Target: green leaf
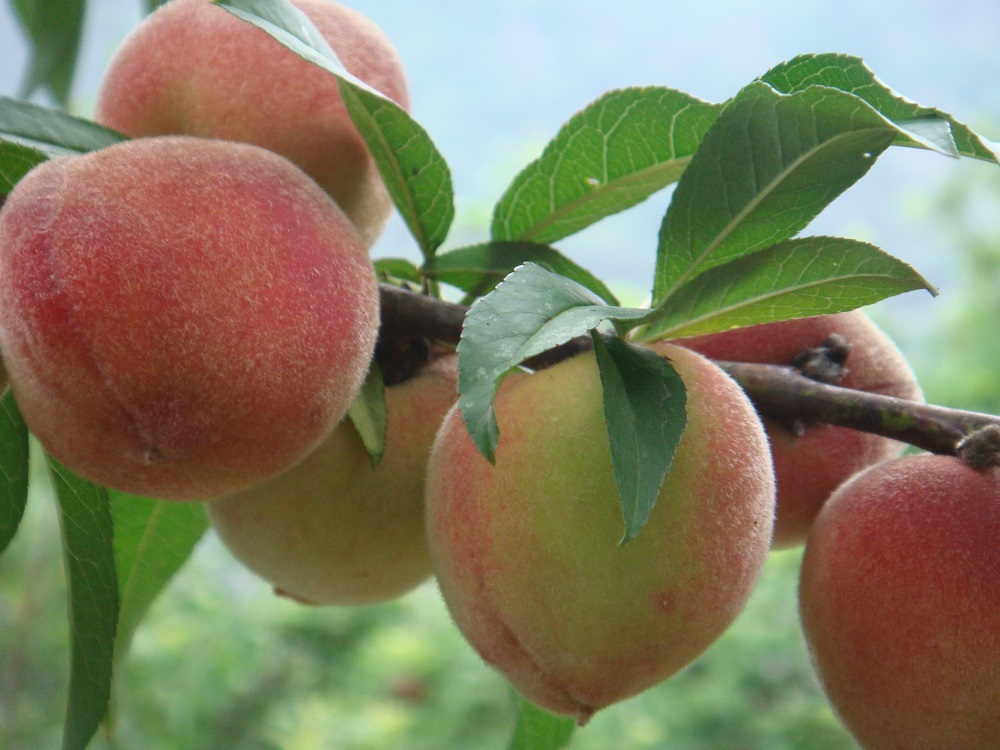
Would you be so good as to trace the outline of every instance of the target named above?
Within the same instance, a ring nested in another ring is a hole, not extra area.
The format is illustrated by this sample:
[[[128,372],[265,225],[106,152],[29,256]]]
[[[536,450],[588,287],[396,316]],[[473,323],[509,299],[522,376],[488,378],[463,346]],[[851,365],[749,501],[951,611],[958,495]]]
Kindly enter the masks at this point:
[[[69,98],[69,92],[77,60],[85,11],[85,0],[14,0],[14,6],[32,42],[32,58],[22,89],[21,97],[27,98],[40,87],[47,86],[60,104],[65,107]]]
[[[168,0],[145,0],[146,12],[150,13],[160,6],[164,4]]]
[[[402,258],[380,258],[373,260],[373,264],[380,279],[384,279],[394,282],[404,281],[419,285],[423,282],[420,270],[412,261]]]
[[[72,116],[57,110],[6,97],[0,96],[0,141],[7,141],[34,149],[50,157],[83,153],[112,145],[126,139],[124,135],[85,119]]]
[[[721,107],[669,88],[651,87],[610,91],[571,118],[544,150],[541,157],[527,166],[515,179],[495,207],[491,231],[493,240],[525,240],[547,244],[572,234],[605,217],[637,204],[678,179]]]
[[[576,726],[572,718],[553,715],[518,695],[518,719],[508,750],[561,750],[569,745]]]
[[[364,445],[373,468],[377,467],[384,453],[387,416],[384,392],[385,388],[381,370],[377,363],[373,362],[362,388],[349,409],[348,414]]]
[[[340,90],[351,117],[366,141],[393,200],[426,259],[432,257],[447,235],[454,217],[454,199],[450,170],[424,129],[411,119],[405,111],[380,95],[341,79]]]
[[[123,135],[84,119],[74,117],[57,110],[6,97],[0,96],[0,195],[6,195],[21,178],[34,167],[49,158],[82,153],[112,145],[125,139]]]
[[[5,550],[15,535],[26,507],[29,474],[28,459],[28,431],[14,401],[12,392],[8,388],[0,403],[0,474],[0,555]]]
[[[0,196],[5,197],[22,178],[32,169],[39,164],[47,160],[46,154],[36,149],[17,143],[0,140]]]
[[[697,335],[779,320],[841,312],[858,308],[904,292],[925,289],[936,295],[936,289],[911,267],[874,246],[860,241],[829,237],[810,237],[786,241],[711,269],[680,288],[655,314],[637,339],[646,341]]]
[[[208,527],[208,521],[202,504],[164,501],[131,495],[108,489],[114,533],[113,549],[120,595],[120,609],[114,650],[113,671],[116,681],[120,684],[123,665],[136,629],[149,607],[187,560]],[[108,717],[109,724],[113,722],[112,709]]]
[[[655,307],[700,272],[784,240],[801,230],[840,193],[863,176],[900,131],[857,97],[830,88],[815,86],[786,96],[764,83],[755,82],[741,90],[714,122],[676,188],[661,226],[653,298]]]
[[[69,593],[69,609],[71,640],[71,655],[69,697],[63,739],[63,750],[83,750],[97,731],[108,710],[111,694],[115,642],[119,611],[119,595],[113,543],[113,527],[109,496],[105,489],[79,478],[50,457],[49,466],[61,512],[61,524]]]
[[[454,216],[454,196],[449,168],[425,130],[400,107],[348,72],[307,17],[286,0],[213,0],[219,5],[238,17],[259,27],[300,56],[337,76],[342,98],[355,125],[366,142],[392,198],[425,257],[430,258],[446,237]]]
[[[618,300],[607,286],[593,274],[578,265],[554,248],[529,242],[507,241],[494,241],[465,247],[436,256],[423,265],[423,272],[429,277],[461,289],[472,297],[479,297],[489,292],[508,274],[519,265],[530,261],[575,281],[593,292],[609,304],[617,304]]]
[[[594,348],[602,383],[604,408],[615,480],[622,503],[624,522],[623,544],[635,538],[648,520],[687,423],[685,385],[668,360],[646,349],[631,345],[622,340],[593,333]]]
[[[595,328],[605,321],[640,321],[649,314],[648,310],[608,306],[592,292],[578,283],[529,262],[517,268],[489,294],[477,301],[466,315],[458,349],[458,373],[459,407],[471,437],[481,452],[492,462],[499,436],[492,400],[502,380],[509,371],[531,358]]]
[[[932,148],[951,155],[959,155],[1000,163],[997,147],[940,109],[924,107],[902,97],[879,80],[860,58],[841,54],[827,53],[801,55],[772,69],[761,78],[780,92],[789,94],[813,85],[827,86],[852,94],[864,100],[886,118],[899,126],[901,130],[894,141],[899,145]]]

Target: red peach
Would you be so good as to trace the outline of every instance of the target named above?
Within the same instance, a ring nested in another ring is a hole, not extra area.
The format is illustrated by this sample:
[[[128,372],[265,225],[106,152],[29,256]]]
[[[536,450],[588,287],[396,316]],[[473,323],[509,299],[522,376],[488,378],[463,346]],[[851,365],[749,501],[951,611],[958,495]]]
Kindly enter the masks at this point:
[[[841,720],[867,750],[992,750],[1000,746],[1000,488],[1000,469],[975,470],[955,457],[924,455],[900,458],[866,470],[838,489],[822,509],[808,538],[801,572],[800,604],[803,627],[813,662],[825,691]]]
[[[80,156],[58,158],[38,166],[14,187],[0,215],[0,346],[15,396],[30,429],[54,457],[87,479],[128,492],[167,499],[201,499],[251,486],[299,462],[344,415],[368,370],[378,326],[378,295],[375,275],[364,244],[345,215],[311,179],[284,158],[255,146],[183,137],[138,139]]]
[[[819,346],[830,334],[840,334],[851,344],[846,373],[837,385],[912,400],[922,400],[922,395],[913,373],[903,356],[888,337],[860,311],[777,322],[673,341],[713,359],[788,365],[806,348]],[[777,485],[777,506],[773,548],[778,549],[802,544],[817,513],[830,494],[844,481],[858,471],[877,463],[898,457],[906,447],[901,443],[871,434],[829,425],[807,424],[799,432],[779,420],[763,417],[771,445]]]
[[[367,245],[373,244],[393,206],[369,151],[345,109],[335,77],[286,48],[263,31],[204,0],[172,0],[154,11],[132,32],[110,61],[98,94],[95,117],[101,123],[133,137],[178,134],[247,142],[275,151],[295,162],[333,196],[359,229]],[[370,19],[347,7],[323,0],[295,0],[294,4],[312,20],[348,71],[405,108],[409,102],[402,64],[387,37]]]

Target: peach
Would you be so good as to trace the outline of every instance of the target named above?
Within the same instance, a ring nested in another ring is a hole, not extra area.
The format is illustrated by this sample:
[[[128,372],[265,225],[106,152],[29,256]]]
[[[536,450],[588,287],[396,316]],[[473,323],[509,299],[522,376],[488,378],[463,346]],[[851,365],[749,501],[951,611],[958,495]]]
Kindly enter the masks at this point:
[[[386,389],[387,426],[385,450],[381,462],[373,470],[363,444],[350,420],[343,421],[311,455],[293,469],[253,488],[206,504],[210,523],[229,550],[250,569],[274,585],[279,592],[311,604],[367,604],[391,599],[406,593],[432,574],[424,527],[424,483],[429,452],[442,418],[457,398],[454,358],[453,354],[428,365],[410,379]]]
[[[774,501],[773,476],[763,427],[742,390],[708,359],[683,348],[660,344],[653,349],[673,363],[688,388],[688,424],[647,525],[634,540],[620,546],[623,528],[621,503],[613,477],[599,375],[592,351],[515,381],[502,383],[495,404],[501,435],[493,466],[475,449],[456,407],[445,418],[430,457],[427,486],[427,521],[432,560],[444,599],[460,630],[484,659],[504,674],[526,697],[550,711],[573,716],[582,724],[596,711],[662,681],[693,660],[723,632],[742,609],[766,557],[772,532]]]
[[[282,46],[263,31],[204,0],[172,0],[154,11],[131,33],[113,57],[105,73],[97,97],[95,119],[132,137],[179,134],[248,142],[282,154],[297,164],[333,196],[358,228],[368,246],[374,243],[393,206],[369,151],[345,109],[335,77]],[[323,0],[295,0],[294,4],[313,21],[348,71],[405,108],[409,101],[402,65],[388,38],[368,17],[341,5]]]
[[[903,356],[887,336],[859,311],[778,322],[674,341],[713,359],[788,365],[806,348],[819,346],[830,334],[841,334],[851,345],[846,372],[837,385],[913,400],[922,400],[922,395],[914,375]],[[899,456],[906,447],[901,443],[867,433],[828,425],[808,424],[796,429],[781,421],[763,417],[771,445],[777,485],[777,506],[773,548],[778,549],[802,544],[820,507],[840,484],[859,470]]]
[[[986,750],[1000,746],[1000,469],[973,469],[955,457],[922,454],[893,460],[865,471],[838,489],[822,509],[809,535],[801,570],[800,605],[803,629],[821,683],[836,712],[861,745],[871,750]]]
[[[316,184],[285,158],[251,145],[182,137],[131,140],[97,152],[51,160],[31,171],[13,190],[0,215],[0,345],[16,399],[29,427],[53,456],[87,479],[128,492],[168,499],[202,499],[248,487],[286,469],[306,456],[344,415],[367,373],[379,324],[377,283],[367,250],[350,221]]]

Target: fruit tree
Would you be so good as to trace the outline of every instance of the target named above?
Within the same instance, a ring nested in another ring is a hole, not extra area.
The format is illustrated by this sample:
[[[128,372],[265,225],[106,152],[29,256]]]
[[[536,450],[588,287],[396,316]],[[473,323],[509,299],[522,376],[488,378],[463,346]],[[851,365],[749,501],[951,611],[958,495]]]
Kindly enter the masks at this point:
[[[575,113],[498,198],[483,242],[450,247],[455,199],[449,167],[426,129],[411,116],[403,64],[387,36],[359,11],[325,0],[170,0],[151,12],[118,49],[104,74],[92,120],[18,99],[0,98],[0,345],[5,377],[0,426],[0,553],[12,542],[27,504],[29,434],[47,463],[61,513],[72,650],[63,747],[83,750],[98,733],[114,734],[114,691],[142,616],[207,531],[280,595],[306,607],[367,606],[397,598],[433,576],[458,632],[520,695],[513,749],[565,747],[594,714],[668,680],[710,647],[743,611],[771,550],[805,545],[800,586],[801,623],[818,679],[837,717],[864,748],[1000,748],[1000,417],[927,403],[902,351],[860,309],[896,294],[937,291],[923,273],[869,242],[807,233],[808,224],[894,147],[1000,164],[998,147],[946,112],[907,100],[884,85],[860,59],[844,54],[804,54],[777,64],[717,104],[662,85],[610,90]],[[560,246],[561,241],[670,187],[645,304],[631,305]],[[399,211],[420,258],[378,257],[373,249],[391,211]],[[171,519],[182,539],[160,539],[162,519]]]

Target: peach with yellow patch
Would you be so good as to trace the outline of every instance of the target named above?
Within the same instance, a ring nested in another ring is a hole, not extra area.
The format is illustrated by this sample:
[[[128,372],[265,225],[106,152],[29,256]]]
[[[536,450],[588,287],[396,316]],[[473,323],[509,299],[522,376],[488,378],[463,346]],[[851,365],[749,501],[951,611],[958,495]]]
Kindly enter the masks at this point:
[[[273,585],[280,593],[313,605],[356,605],[385,601],[404,594],[431,576],[431,566],[424,528],[424,485],[428,455],[442,418],[457,398],[454,355],[436,360],[408,380],[385,389],[387,420],[385,449],[380,463],[373,469],[359,435],[350,420],[344,420],[310,456],[288,472],[248,490],[206,504],[211,525],[234,556]]]
[[[432,557],[443,597],[461,631],[485,660],[495,666],[528,698],[547,709],[585,722],[596,710],[636,694],[674,674],[708,647],[741,611],[767,555],[773,523],[774,486],[765,433],[751,405],[737,384],[704,357],[679,347],[658,344],[652,348],[674,364],[688,389],[688,424],[647,525],[635,539],[622,546],[622,509],[612,470],[599,375],[591,352],[501,386],[495,404],[501,435],[493,466],[475,448],[456,408],[446,417],[430,458],[427,495],[427,521]]]

